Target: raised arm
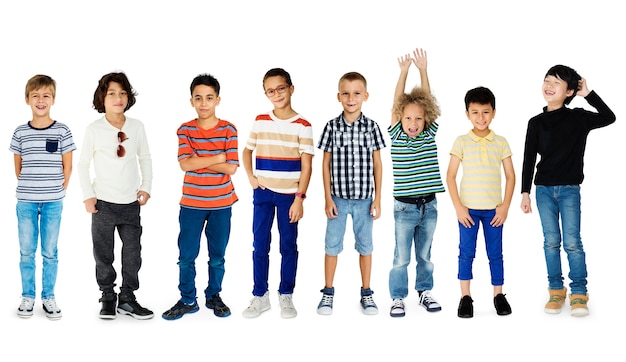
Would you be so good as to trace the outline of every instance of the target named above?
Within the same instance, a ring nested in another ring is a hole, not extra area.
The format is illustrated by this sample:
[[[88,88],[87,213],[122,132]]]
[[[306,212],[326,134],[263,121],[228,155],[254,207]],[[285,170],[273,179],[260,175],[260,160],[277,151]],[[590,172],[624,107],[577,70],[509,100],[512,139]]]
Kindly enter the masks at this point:
[[[418,69],[420,73],[421,83],[421,88],[431,95],[431,91],[427,71],[427,55],[426,51],[420,48],[416,48],[413,53],[414,55],[413,62]]]
[[[392,105],[394,105],[398,97],[402,95],[405,91],[407,75],[412,61],[410,54],[407,54],[398,58],[398,63],[400,67],[400,73],[395,90],[394,95],[393,101]],[[394,126],[400,120],[393,110],[394,106],[392,106],[391,121],[391,126]]]

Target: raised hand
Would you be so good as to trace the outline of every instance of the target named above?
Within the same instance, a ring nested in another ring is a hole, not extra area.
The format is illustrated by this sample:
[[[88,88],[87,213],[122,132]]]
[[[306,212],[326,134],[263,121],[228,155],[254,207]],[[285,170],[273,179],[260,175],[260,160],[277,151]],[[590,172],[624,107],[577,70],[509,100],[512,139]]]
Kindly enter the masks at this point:
[[[427,68],[427,55],[426,51],[420,48],[416,48],[413,53],[414,59],[413,57],[413,62],[417,68],[421,70]]]

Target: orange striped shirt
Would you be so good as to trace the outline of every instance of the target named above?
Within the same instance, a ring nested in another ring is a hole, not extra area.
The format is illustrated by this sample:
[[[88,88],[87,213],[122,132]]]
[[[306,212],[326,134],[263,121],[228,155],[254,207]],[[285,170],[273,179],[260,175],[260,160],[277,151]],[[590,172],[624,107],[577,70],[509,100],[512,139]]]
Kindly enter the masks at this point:
[[[239,166],[238,151],[238,139],[236,127],[229,122],[220,119],[214,128],[206,130],[198,126],[197,119],[181,124],[177,132],[178,140],[178,161],[187,158],[195,154],[200,157],[215,155],[223,152],[226,153],[226,162]],[[185,207],[197,209],[222,209],[232,206],[238,199],[230,175],[217,172],[204,168],[185,172],[180,205]]]

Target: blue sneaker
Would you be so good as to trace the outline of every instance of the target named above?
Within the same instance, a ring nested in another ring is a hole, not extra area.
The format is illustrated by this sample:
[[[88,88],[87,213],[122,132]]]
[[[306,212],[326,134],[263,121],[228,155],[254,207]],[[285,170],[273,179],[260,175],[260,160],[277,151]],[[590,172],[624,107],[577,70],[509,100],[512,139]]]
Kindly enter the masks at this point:
[[[373,291],[369,288],[365,289],[361,288],[361,298],[360,302],[362,309],[363,313],[367,315],[374,315],[378,314],[378,309],[376,304],[373,299]]]
[[[174,306],[162,314],[162,318],[166,320],[173,320],[180,319],[183,315],[193,313],[199,311],[199,307],[196,301],[190,305],[183,302],[179,300]]]
[[[322,298],[317,308],[317,313],[321,315],[331,315],[332,313],[334,294],[334,287],[329,288],[324,288],[319,291],[323,293]]]

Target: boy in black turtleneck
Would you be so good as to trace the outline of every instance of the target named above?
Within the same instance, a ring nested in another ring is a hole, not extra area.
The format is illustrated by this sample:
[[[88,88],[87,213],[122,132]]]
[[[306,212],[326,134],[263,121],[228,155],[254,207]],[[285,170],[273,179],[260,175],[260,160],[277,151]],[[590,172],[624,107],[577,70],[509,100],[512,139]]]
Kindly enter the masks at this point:
[[[544,250],[548,276],[550,298],[544,309],[546,313],[555,314],[560,312],[566,298],[567,290],[564,285],[560,257],[562,235],[563,248],[567,254],[569,266],[571,316],[588,316],[587,273],[585,255],[580,235],[580,185],[583,180],[583,161],[587,137],[590,131],[614,123],[616,116],[594,91],[589,91],[585,80],[572,68],[562,65],[556,65],[549,69],[545,76],[542,91],[547,104],[542,113],[529,120],[526,137],[522,173],[522,197],[521,208],[524,213],[531,213],[530,191],[533,179],[536,186],[536,200],[544,235]],[[584,97],[590,105],[596,109],[598,113],[579,108],[570,108],[566,107],[576,95]],[[537,155],[542,156],[539,161],[535,170]],[[558,224],[561,219],[562,231]]]

